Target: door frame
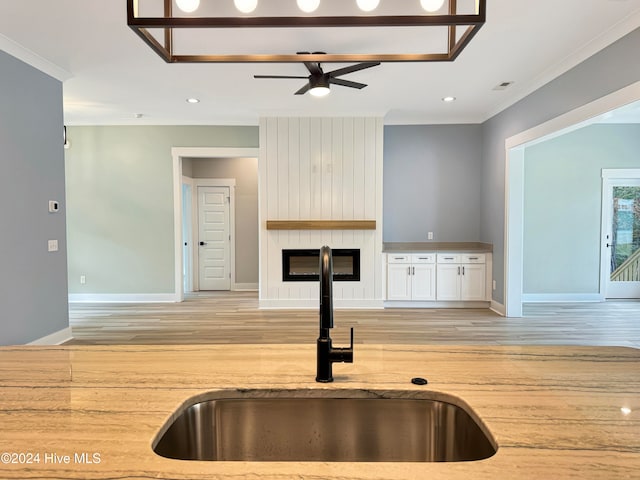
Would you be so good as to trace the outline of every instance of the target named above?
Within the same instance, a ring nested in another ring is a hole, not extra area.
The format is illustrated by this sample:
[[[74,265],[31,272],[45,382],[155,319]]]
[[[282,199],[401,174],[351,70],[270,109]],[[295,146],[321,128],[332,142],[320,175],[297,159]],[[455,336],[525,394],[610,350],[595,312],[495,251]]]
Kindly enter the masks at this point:
[[[596,122],[600,116],[630,103],[640,100],[640,81],[639,81],[527,130],[506,139],[505,144],[506,155],[505,160],[505,200],[503,241],[504,283],[504,306],[492,301],[492,307],[498,312],[510,317],[523,317],[523,260],[524,240],[523,236],[524,220],[524,170],[525,148],[556,137]]]
[[[181,210],[183,215],[182,220],[182,229],[183,237],[180,244],[187,243],[186,254],[183,252],[183,271],[185,272],[183,280],[183,289],[190,292],[194,291],[193,276],[193,244],[194,240],[193,231],[193,197],[194,185],[193,178],[185,176],[182,177],[182,188],[188,186],[190,194],[187,198],[189,204],[182,206],[190,209],[185,218],[185,211]],[[186,258],[186,267],[184,264],[185,258]]]
[[[179,302],[184,301],[182,248],[183,243],[182,230],[182,158],[259,158],[259,148],[209,147],[174,147],[171,149],[172,161],[172,174],[174,209],[174,301]]]
[[[230,290],[234,290],[234,286],[236,282],[235,255],[235,195],[236,179],[199,178],[193,178],[192,201],[192,238],[195,239],[199,237],[199,212],[198,187],[228,187],[230,199],[229,204],[229,219],[230,249],[230,271],[231,275],[230,282]],[[193,256],[192,260],[193,262],[192,276],[191,280],[194,291],[200,291],[199,284],[199,249],[194,247],[192,252]]]
[[[607,278],[610,274],[610,264],[611,250],[606,246],[607,242],[606,235],[609,231],[612,219],[611,220],[612,208],[610,194],[614,185],[616,187],[617,181],[634,180],[640,180],[640,169],[602,169],[602,189],[601,232],[601,256],[600,279],[600,294],[603,300],[607,298],[607,290],[606,286],[608,282]]]

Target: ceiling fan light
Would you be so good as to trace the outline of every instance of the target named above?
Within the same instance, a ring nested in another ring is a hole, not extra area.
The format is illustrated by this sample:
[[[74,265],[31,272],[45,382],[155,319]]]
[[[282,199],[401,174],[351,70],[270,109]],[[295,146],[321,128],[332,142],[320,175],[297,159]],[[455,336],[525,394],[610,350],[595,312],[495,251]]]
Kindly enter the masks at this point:
[[[374,10],[379,4],[379,0],[356,0],[356,2],[359,8],[363,11],[368,12]]]
[[[176,4],[180,10],[181,10],[186,13],[190,13],[195,11],[199,6],[200,2],[200,0],[176,0]]]
[[[444,4],[444,0],[420,0],[420,3],[423,9],[428,12],[431,13],[435,12],[441,9]]]
[[[309,91],[310,94],[316,97],[322,97],[327,96],[330,92],[330,88],[326,86],[318,86],[311,88]]]
[[[314,11],[318,8],[320,4],[320,0],[297,0],[297,4],[299,8],[303,11],[307,13],[310,13]]]
[[[235,6],[240,12],[245,13],[251,13],[257,8],[258,0],[234,0],[234,4]]]

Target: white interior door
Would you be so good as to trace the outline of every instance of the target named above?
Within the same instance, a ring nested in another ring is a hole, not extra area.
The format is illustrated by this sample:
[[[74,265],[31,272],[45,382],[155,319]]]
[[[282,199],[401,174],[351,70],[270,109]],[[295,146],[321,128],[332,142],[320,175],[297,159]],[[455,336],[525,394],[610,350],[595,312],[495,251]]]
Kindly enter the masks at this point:
[[[230,255],[230,187],[206,187],[198,186],[198,242],[199,290],[230,290],[231,284]]]
[[[604,178],[603,185],[603,231],[602,266],[606,298],[640,298],[640,178]],[[633,171],[623,170],[620,174],[630,174],[634,171],[640,177],[640,170]]]

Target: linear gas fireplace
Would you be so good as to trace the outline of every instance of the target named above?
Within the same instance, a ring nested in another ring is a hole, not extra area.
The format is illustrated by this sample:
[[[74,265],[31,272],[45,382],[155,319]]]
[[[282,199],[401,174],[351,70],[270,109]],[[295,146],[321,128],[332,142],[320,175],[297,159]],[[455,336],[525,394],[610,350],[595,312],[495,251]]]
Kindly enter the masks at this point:
[[[292,282],[319,281],[319,270],[320,266],[319,249],[282,249],[283,282]],[[332,249],[333,267],[333,279],[336,281],[360,281],[360,249]]]

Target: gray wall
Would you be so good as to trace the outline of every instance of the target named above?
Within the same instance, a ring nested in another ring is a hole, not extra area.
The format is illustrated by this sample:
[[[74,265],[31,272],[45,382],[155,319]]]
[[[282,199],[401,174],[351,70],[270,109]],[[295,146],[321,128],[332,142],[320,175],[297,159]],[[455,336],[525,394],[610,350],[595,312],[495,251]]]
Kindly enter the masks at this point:
[[[384,172],[383,176],[384,242],[404,242],[427,241],[427,232],[434,232],[434,241],[480,241],[482,153],[482,127],[478,125],[422,125],[418,126],[387,126],[384,130]]]
[[[504,242],[505,182],[505,142],[507,138],[611,93],[640,80],[640,62],[636,61],[640,39],[640,28],[632,32],[504,111],[484,123],[483,129],[482,208],[481,239],[494,245],[493,266],[497,289],[494,293],[494,300],[500,303],[504,303]]]
[[[258,235],[259,228],[258,217],[258,158],[218,158],[214,159],[192,158],[183,164],[183,173],[193,178],[232,178],[236,180],[235,200],[236,202],[235,215],[236,283],[257,285],[259,280]]]
[[[67,129],[72,148],[66,150],[68,218],[69,293],[114,294],[165,294],[174,292],[174,239],[173,222],[172,147],[258,147],[258,127],[176,126],[109,126],[105,127],[75,127]],[[86,275],[86,285],[80,285],[79,279],[81,275]]]
[[[527,148],[525,154],[524,231],[524,293],[540,294],[567,293],[599,293],[602,190],[601,169],[606,168],[640,168],[640,124],[629,125],[593,125]]]
[[[0,345],[27,343],[68,327],[65,220],[65,190],[64,177],[62,83],[0,51],[0,143],[2,156],[0,160],[0,228]],[[48,214],[48,200],[58,200],[63,208],[58,214]],[[46,242],[50,239],[58,239],[60,251],[48,254]]]

